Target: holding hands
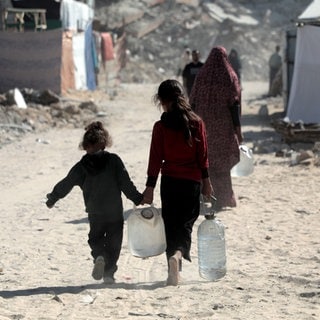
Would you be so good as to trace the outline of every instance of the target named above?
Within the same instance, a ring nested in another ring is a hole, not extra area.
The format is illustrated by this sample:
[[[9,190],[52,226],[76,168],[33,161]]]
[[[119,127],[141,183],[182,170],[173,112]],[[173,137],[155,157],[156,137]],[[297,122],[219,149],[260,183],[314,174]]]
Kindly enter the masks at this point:
[[[143,204],[152,204],[153,202],[154,192],[154,188],[150,187],[146,187],[146,188],[143,193],[144,196],[143,201],[145,203],[140,203]]]

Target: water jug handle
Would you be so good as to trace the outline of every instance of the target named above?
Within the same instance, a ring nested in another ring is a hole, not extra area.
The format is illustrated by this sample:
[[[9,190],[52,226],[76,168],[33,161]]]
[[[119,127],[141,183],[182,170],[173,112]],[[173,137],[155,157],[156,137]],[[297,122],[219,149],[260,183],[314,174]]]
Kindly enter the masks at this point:
[[[212,212],[214,213],[216,212],[217,198],[213,195],[210,196],[210,197]]]
[[[210,203],[210,214],[216,213],[217,211],[217,207],[216,209],[217,203],[217,199],[214,195],[210,195],[210,197],[206,197],[202,195],[200,196],[202,197],[200,201],[207,202],[205,203]]]
[[[137,210],[137,207],[134,203],[133,206],[133,211]],[[155,207],[154,203],[152,203],[151,202],[150,207]]]

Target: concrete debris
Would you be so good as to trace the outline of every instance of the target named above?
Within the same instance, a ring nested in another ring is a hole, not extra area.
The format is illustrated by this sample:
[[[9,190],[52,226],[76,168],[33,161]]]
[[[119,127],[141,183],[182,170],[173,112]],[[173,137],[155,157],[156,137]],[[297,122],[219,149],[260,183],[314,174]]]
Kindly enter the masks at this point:
[[[198,0],[176,0],[176,3],[181,4],[183,4],[195,7],[199,6],[200,1]]]
[[[307,159],[309,164],[310,163],[312,162],[310,160],[314,159],[314,155],[312,151],[308,150],[309,151],[296,152],[292,152],[291,156],[291,160],[290,161],[291,166],[294,166],[304,162],[306,162]]]
[[[143,23],[138,23],[129,29],[132,35],[139,39],[143,37],[147,34],[153,31],[158,28],[164,23],[165,19],[164,17],[160,17],[156,19],[152,19],[148,21],[144,20]]]
[[[61,99],[53,93],[47,90],[42,92],[38,92],[34,90],[24,89],[22,93],[24,100],[27,101],[27,108],[19,108],[13,98],[13,91],[8,92],[0,96],[0,146],[9,143],[18,138],[23,136],[27,132],[38,132],[46,130],[53,127],[61,128],[63,127],[82,128],[93,120],[108,115],[100,109],[92,100],[80,100],[69,98]]]
[[[258,20],[249,15],[235,13],[233,14],[227,13],[223,8],[218,5],[214,3],[205,3],[204,5],[208,10],[208,14],[214,19],[221,23],[226,20],[229,19],[235,23],[240,24],[256,26],[260,23],[259,22]]]
[[[234,47],[239,53],[242,64],[242,81],[263,80],[268,80],[269,73],[268,66],[268,60],[274,49],[276,44],[280,44],[283,56],[285,56],[285,30],[295,28],[294,21],[311,1],[273,0],[268,1],[234,0],[227,1],[221,0],[210,1],[190,0],[116,0],[110,1],[96,0],[96,7],[95,18],[99,21],[100,31],[111,31],[118,35],[125,31],[127,38],[128,61],[125,68],[121,73],[121,81],[144,83],[152,81],[158,82],[166,78],[175,76],[181,54],[186,46],[200,51],[203,62],[214,45],[223,45],[229,51]],[[154,58],[151,62],[148,57],[151,53]],[[160,68],[165,71],[162,73],[157,72]],[[279,91],[275,88],[274,96]]]
[[[39,103],[45,105],[49,105],[53,103],[58,103],[60,99],[59,96],[52,91],[50,90],[45,90],[40,93],[38,100]]]

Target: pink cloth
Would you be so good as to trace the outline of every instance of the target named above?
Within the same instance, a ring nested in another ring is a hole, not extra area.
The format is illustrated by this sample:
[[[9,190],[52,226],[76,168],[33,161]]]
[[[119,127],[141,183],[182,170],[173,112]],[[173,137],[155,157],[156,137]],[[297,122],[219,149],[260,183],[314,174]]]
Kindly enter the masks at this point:
[[[105,61],[113,60],[115,58],[114,55],[114,49],[111,34],[109,33],[103,32],[105,33],[101,33],[101,52],[102,60]]]
[[[194,107],[195,111],[205,122],[207,134],[209,162],[209,173],[214,190],[220,206],[234,206],[236,205],[232,189],[230,174],[230,170],[235,164],[239,162],[239,143],[235,131],[231,116],[230,107],[236,102],[241,103],[241,91],[238,79],[233,69],[228,60],[225,48],[221,47],[214,47],[202,68],[200,70],[195,80],[190,97],[190,104]]]

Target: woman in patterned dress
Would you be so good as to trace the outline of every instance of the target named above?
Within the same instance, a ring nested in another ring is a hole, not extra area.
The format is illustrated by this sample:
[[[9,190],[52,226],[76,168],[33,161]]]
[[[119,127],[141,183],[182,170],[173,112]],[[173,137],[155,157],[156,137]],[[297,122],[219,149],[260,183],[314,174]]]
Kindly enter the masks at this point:
[[[209,158],[209,173],[214,191],[218,201],[217,208],[221,209],[225,207],[236,207],[236,201],[233,190],[230,171],[235,164],[239,162],[239,145],[242,141],[242,137],[240,120],[241,106],[241,91],[239,81],[228,59],[227,52],[224,47],[214,47],[198,74],[191,92],[190,102],[196,112],[204,121],[206,126],[207,134]]]

